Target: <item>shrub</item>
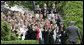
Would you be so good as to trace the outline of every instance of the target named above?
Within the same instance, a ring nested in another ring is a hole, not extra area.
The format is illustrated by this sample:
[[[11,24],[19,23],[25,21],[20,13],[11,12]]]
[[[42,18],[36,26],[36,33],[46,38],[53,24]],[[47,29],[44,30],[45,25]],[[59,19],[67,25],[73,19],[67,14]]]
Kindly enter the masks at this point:
[[[14,33],[10,33],[11,37],[10,35],[10,40],[19,40],[19,39]]]
[[[62,8],[61,12],[64,19],[64,22],[66,27],[69,26],[69,22],[71,21],[75,21],[77,23],[75,25],[78,27],[82,37],[83,37],[83,1],[69,1],[65,3],[67,4],[63,7]],[[79,41],[78,39],[77,43],[81,42]]]
[[[11,30],[11,25],[9,24],[5,21],[1,20],[1,40],[10,40],[10,36]]]
[[[14,40],[18,40],[18,39],[15,34],[11,32],[11,25],[5,21],[4,20],[3,21],[1,17],[1,40],[4,41]]]

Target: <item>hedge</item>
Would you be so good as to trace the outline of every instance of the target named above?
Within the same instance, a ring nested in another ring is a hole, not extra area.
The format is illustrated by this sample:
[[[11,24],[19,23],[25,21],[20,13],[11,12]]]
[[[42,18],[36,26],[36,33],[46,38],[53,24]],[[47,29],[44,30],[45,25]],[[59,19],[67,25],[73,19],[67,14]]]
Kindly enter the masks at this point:
[[[11,28],[10,23],[9,25],[6,21],[2,20],[1,21],[1,40],[10,40],[10,36]]]
[[[18,36],[17,38],[15,34],[11,32],[11,25],[7,22],[1,18],[1,40],[4,41],[15,40],[19,40]]]
[[[12,41],[1,41],[1,44],[38,44],[38,41],[36,40],[16,40]]]
[[[69,25],[70,20],[71,21],[75,21],[76,24],[75,24],[79,29],[82,39],[83,37],[83,1],[67,1],[65,6],[61,8],[61,10],[62,8],[61,13],[64,19],[64,23],[67,28]],[[79,38],[77,42],[79,45],[80,43]],[[68,42],[68,41],[67,40],[67,42]]]

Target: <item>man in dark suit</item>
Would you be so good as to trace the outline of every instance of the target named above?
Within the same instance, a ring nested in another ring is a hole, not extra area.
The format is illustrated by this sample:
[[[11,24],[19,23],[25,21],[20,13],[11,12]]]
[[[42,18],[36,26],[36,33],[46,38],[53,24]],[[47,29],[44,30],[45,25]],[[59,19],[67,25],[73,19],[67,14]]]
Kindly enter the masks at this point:
[[[79,31],[78,28],[79,27],[74,26],[75,22],[73,21],[70,22],[70,24],[72,25],[67,28],[67,32],[69,36],[69,43],[72,44],[76,44],[77,40],[77,34],[79,37],[81,41],[81,36]]]
[[[55,3],[53,3],[52,6],[51,10],[52,9],[53,9],[54,14],[58,12],[57,8],[55,7]]]
[[[49,12],[49,8],[47,8],[47,4],[45,2],[44,5],[42,9],[41,8],[41,13],[44,14],[43,11],[46,10],[47,10],[47,14]]]
[[[46,19],[47,17],[47,11],[48,10],[44,9],[43,14],[43,19]]]

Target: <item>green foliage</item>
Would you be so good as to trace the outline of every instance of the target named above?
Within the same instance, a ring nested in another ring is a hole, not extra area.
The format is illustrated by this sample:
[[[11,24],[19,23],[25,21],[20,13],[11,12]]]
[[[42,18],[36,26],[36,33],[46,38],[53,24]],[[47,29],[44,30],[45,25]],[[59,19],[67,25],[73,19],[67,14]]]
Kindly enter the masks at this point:
[[[66,1],[35,1],[35,5],[39,4],[42,9],[44,3],[48,4],[47,5],[47,7],[51,8],[52,7],[52,3],[55,3],[57,8],[58,8],[59,12],[64,5],[65,5]],[[17,4],[17,5],[21,5],[22,6],[30,9],[31,10],[34,8],[32,4],[33,4],[33,1],[6,1],[9,6],[10,7],[11,7]]]
[[[62,9],[62,13],[61,11],[63,18],[64,16],[64,22],[66,27],[69,26],[69,22],[71,21],[75,21],[77,23],[75,25],[78,27],[82,37],[83,37],[83,1],[68,1],[64,7]],[[79,40],[78,42],[80,42]]]
[[[14,33],[11,33],[11,25],[5,21],[4,20],[3,21],[1,17],[1,40],[5,41],[14,40],[18,40],[18,39]]]
[[[10,36],[11,28],[10,24],[9,24],[5,21],[1,20],[1,40],[10,40]]]
[[[17,40],[13,41],[1,41],[1,44],[38,44],[38,41],[36,40]]]
[[[44,3],[46,3],[48,6],[46,6],[50,8],[52,3],[55,3],[56,4],[56,6],[58,8],[59,13],[63,16],[64,19],[64,23],[67,28],[69,26],[69,23],[70,21],[75,21],[77,23],[75,24],[78,27],[82,37],[83,37],[83,1],[36,1],[36,5],[39,4],[42,9]],[[11,6],[14,6],[15,4],[21,5],[25,7],[31,9],[31,8],[34,8],[31,5],[32,4],[32,1],[7,1],[9,5],[11,7]],[[80,43],[80,41],[78,40],[78,43]],[[5,30],[1,27],[2,30]],[[5,35],[5,34],[2,34],[2,35]],[[68,42],[67,40],[66,42]],[[4,23],[3,23],[4,24]],[[4,32],[4,31],[3,31]]]
[[[19,38],[13,33],[9,34],[11,35],[10,38],[10,40],[19,40]]]

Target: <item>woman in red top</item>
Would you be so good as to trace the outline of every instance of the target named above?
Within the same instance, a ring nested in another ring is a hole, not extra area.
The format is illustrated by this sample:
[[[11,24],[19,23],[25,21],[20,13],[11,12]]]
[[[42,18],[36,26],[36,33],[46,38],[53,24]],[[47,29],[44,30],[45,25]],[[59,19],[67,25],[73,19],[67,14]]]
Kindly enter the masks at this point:
[[[39,44],[39,35],[40,31],[37,24],[35,24],[35,29],[37,32],[36,37],[36,41],[37,39]]]
[[[40,32],[38,27],[37,26],[39,25],[35,24],[35,29],[36,29],[38,33],[36,35],[36,39],[39,39],[39,32]]]

